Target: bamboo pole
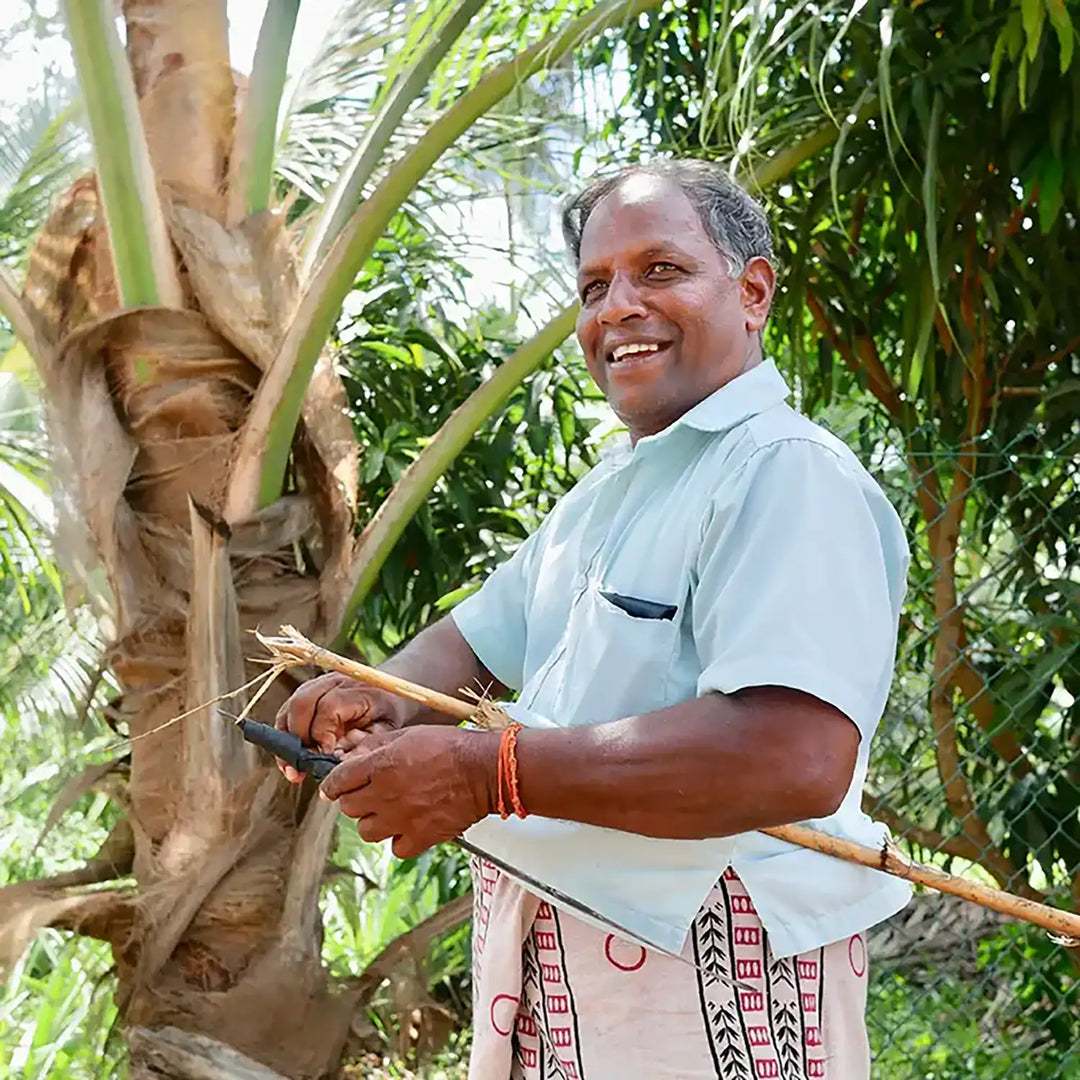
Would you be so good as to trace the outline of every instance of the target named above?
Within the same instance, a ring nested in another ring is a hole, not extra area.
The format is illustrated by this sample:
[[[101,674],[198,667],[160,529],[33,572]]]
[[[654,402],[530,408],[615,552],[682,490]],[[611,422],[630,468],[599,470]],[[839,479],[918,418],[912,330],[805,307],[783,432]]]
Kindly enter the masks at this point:
[[[1046,905],[908,859],[889,841],[879,850],[799,825],[793,824],[760,829],[763,833],[786,842],[947,893],[1005,915],[1037,925],[1052,934],[1059,944],[1070,946],[1080,943],[1080,915]],[[511,721],[507,713],[492,702],[478,696],[475,704],[438,692],[343,657],[311,642],[291,626],[282,626],[280,637],[257,636],[272,654],[277,666],[310,665],[332,670],[460,719],[491,729],[503,728]]]

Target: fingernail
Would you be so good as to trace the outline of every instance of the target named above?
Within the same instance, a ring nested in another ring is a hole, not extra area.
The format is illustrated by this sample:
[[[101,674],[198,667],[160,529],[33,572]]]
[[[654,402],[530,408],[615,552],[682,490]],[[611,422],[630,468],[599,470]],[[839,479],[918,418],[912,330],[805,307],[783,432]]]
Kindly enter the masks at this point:
[[[287,780],[293,783],[299,782],[300,777],[296,770],[289,766],[285,766],[285,775]]]
[[[326,802],[333,802],[330,798],[320,786],[318,794],[320,799]]]

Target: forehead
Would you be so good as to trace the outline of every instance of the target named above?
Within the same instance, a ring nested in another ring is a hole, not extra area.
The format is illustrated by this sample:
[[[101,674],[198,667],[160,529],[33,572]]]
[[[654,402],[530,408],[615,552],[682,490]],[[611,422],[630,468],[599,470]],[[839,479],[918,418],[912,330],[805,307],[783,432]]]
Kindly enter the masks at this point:
[[[692,254],[704,254],[714,249],[697,211],[678,184],[668,178],[637,174],[629,177],[597,204],[587,219],[581,238],[580,263],[582,267],[614,260],[637,251],[673,246]]]

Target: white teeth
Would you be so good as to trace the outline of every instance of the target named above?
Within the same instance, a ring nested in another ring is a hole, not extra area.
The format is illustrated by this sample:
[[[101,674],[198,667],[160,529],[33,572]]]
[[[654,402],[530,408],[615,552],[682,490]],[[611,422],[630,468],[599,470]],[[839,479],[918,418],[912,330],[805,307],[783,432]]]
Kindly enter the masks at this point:
[[[655,352],[659,350],[659,346],[655,344],[627,344],[616,347],[613,351],[613,358],[616,362],[628,356],[643,353]]]

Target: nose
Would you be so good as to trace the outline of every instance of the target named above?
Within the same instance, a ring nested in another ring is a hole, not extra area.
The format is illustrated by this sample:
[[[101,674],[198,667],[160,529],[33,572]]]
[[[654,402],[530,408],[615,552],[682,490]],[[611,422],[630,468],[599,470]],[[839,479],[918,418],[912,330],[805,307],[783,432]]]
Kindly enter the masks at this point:
[[[615,273],[606,290],[596,318],[604,325],[616,325],[636,317],[642,318],[646,316],[647,312],[639,291],[627,275]]]

